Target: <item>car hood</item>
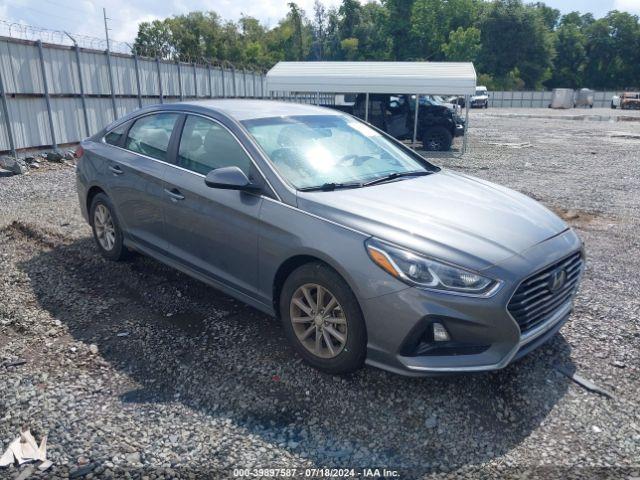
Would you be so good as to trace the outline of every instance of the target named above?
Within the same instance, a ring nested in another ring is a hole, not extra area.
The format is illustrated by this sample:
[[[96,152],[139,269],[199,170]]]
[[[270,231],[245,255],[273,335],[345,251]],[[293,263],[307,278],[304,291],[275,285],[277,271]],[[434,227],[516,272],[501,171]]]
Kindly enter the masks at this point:
[[[471,97],[471,101],[484,100],[488,99],[488,95],[476,95],[478,96],[473,96]]]
[[[560,218],[536,201],[522,194],[480,179],[443,170],[427,176],[410,178],[362,188],[324,192],[298,192],[298,207],[305,211],[373,236],[446,260],[480,270],[496,264],[566,230],[567,226]]]

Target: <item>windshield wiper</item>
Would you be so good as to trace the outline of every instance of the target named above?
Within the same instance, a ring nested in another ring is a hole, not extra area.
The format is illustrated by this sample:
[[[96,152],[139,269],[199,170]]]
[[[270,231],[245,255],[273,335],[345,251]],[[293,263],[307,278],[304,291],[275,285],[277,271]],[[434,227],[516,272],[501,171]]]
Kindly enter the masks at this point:
[[[364,184],[355,182],[351,183],[342,183],[330,182],[317,186],[305,187],[297,189],[300,191],[332,191],[337,189],[360,188]]]
[[[363,182],[362,186],[368,186],[377,184],[382,183],[396,179],[405,177],[422,176],[428,175],[434,172],[426,171],[411,171],[407,172],[394,172],[390,174],[375,179],[364,183]]]

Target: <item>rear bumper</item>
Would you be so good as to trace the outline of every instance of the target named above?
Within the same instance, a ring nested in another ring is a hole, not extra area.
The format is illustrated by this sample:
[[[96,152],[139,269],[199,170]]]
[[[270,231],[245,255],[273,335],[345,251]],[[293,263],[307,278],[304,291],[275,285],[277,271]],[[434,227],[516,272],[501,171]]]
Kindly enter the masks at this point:
[[[541,345],[555,335],[567,320],[572,310],[573,297],[554,310],[544,321],[525,333],[521,333],[519,326],[507,309],[510,298],[522,280],[541,268],[557,261],[581,248],[581,242],[571,230],[531,248],[525,255],[515,256],[502,264],[487,270],[492,277],[501,279],[504,283],[501,289],[490,298],[467,297],[411,288],[361,302],[365,316],[369,337],[367,363],[371,365],[406,375],[417,376],[486,371],[500,369]],[[427,338],[434,322],[442,324],[451,336],[451,343],[441,344]]]
[[[457,124],[454,131],[454,137],[456,137],[463,136],[465,131],[465,126],[460,124]]]
[[[79,203],[81,213],[86,222],[89,223],[89,216],[87,204],[87,190],[86,182],[83,177],[80,171],[76,168],[76,187]]]

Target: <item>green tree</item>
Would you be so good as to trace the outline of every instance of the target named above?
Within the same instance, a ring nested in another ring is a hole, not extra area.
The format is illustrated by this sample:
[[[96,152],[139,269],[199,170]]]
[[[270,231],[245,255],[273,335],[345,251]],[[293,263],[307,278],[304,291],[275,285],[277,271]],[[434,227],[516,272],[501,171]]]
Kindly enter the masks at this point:
[[[585,73],[585,80],[594,88],[605,89],[617,84],[614,74],[614,65],[617,55],[615,42],[610,33],[610,27],[608,19],[604,18],[595,21],[583,30],[587,39],[586,48],[586,53],[587,59],[584,71]]]
[[[313,45],[312,47],[314,58],[318,60],[323,60],[324,49],[327,35],[327,12],[325,7],[319,0],[315,0],[313,9],[312,26]]]
[[[303,14],[297,4],[291,1],[288,5],[290,9],[289,18],[293,28],[293,34],[292,39],[294,56],[296,60],[303,60],[304,56],[304,46],[303,35],[302,16]]]
[[[553,76],[548,83],[553,87],[580,88],[583,83],[583,76],[586,59],[586,37],[577,25],[570,23],[560,25],[556,31],[555,42],[556,58],[554,64]]]
[[[360,22],[355,30],[355,34],[359,44],[359,59],[366,60],[386,60],[390,57],[392,42],[385,30],[379,27],[388,23],[388,12],[381,4],[374,2],[369,2],[362,6],[360,12]]]
[[[638,22],[638,17],[625,12],[610,11],[605,18],[608,22],[610,27],[610,31],[616,55],[613,61],[613,75],[616,81],[608,85],[609,88],[626,88],[637,84],[640,74],[640,26]]]
[[[396,60],[406,60],[412,56],[414,50],[411,45],[410,37],[411,31],[411,13],[414,0],[381,0],[388,13],[388,21],[385,26],[386,32],[389,36],[391,40],[392,50],[392,58]]]
[[[151,57],[170,58],[174,53],[171,31],[165,20],[155,20],[151,22],[141,22],[138,27],[138,33],[133,46],[133,50],[137,55]]]
[[[443,45],[447,43],[450,32],[455,31],[459,28],[466,29],[472,26],[477,19],[480,4],[475,0],[416,0],[411,11],[411,29],[412,43],[416,49],[414,53],[414,58],[434,60],[443,60]]]
[[[481,46],[480,42],[481,34],[480,30],[475,27],[470,27],[466,29],[459,27],[450,33],[448,42],[442,45],[442,50],[447,60],[452,61],[475,61],[480,51]]]
[[[359,43],[357,38],[347,38],[340,41],[342,51],[343,51],[346,60],[355,60],[358,54],[358,49]]]
[[[361,6],[358,0],[343,0],[338,10],[339,20],[339,31],[342,39],[354,38],[356,29],[360,25],[361,10]]]
[[[640,24],[637,16],[615,10],[597,21],[590,13],[571,12],[561,17],[558,10],[540,2],[524,5],[521,0],[383,0],[364,3],[359,0],[341,0],[339,7],[325,8],[321,0],[315,0],[311,21],[296,3],[290,2],[287,15],[270,29],[254,18],[243,15],[238,22],[224,21],[216,11],[198,11],[140,24],[133,48],[138,55],[190,61],[227,60],[239,66],[246,63],[266,69],[281,60],[425,60],[474,61],[484,83],[493,88],[589,87],[599,89],[640,88]]]
[[[496,0],[489,8],[480,24],[482,46],[479,56],[480,67],[483,72],[490,72],[498,82],[499,77],[506,78],[516,75],[523,80],[525,88],[541,88],[543,82],[551,76],[552,61],[554,53],[551,32],[547,29],[541,16],[535,7],[524,6],[520,0]]]
[[[537,2],[532,5],[538,12],[548,30],[552,31],[556,28],[559,22],[560,18],[560,10],[548,6],[542,2]]]
[[[323,50],[324,54],[327,59],[335,60],[339,58],[341,54],[339,25],[340,21],[337,9],[335,8],[331,8],[327,10],[327,27]]]

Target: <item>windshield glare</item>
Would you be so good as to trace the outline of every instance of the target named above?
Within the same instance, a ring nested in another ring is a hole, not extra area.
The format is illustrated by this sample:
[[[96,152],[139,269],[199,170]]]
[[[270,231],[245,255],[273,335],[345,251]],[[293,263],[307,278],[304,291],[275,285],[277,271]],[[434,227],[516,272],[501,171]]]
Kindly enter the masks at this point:
[[[298,189],[318,187],[325,184],[362,183],[396,173],[433,171],[427,162],[422,162],[414,158],[389,141],[375,130],[357,120],[339,115],[307,115],[303,116],[278,117],[248,120],[242,122],[263,149],[278,172],[291,184]]]

